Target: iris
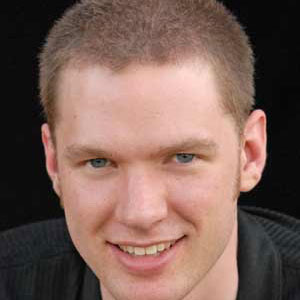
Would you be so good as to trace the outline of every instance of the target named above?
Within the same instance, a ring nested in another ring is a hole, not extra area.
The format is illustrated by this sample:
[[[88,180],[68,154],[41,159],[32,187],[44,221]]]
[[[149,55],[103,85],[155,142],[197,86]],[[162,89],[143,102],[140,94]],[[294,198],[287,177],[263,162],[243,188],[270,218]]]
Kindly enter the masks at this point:
[[[106,166],[107,166],[108,162],[108,160],[104,158],[95,158],[97,159],[92,159],[91,158],[90,163],[93,168],[102,168]]]
[[[180,153],[178,154],[176,154],[176,160],[180,163],[185,164],[189,163],[194,159],[195,155],[196,154]]]

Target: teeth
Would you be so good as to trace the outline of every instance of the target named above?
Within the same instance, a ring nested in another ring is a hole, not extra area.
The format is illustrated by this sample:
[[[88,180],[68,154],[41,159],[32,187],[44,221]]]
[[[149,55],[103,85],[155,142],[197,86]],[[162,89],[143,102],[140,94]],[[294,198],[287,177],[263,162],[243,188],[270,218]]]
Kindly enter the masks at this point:
[[[145,255],[145,248],[135,247],[134,248],[134,254],[140,256]]]
[[[165,249],[165,245],[164,244],[161,244],[157,245],[157,250],[159,251],[163,251]]]
[[[126,249],[122,250],[131,254],[135,253],[134,252],[134,247],[130,246],[124,247]]]
[[[152,255],[157,253],[157,246],[154,245],[154,246],[147,247],[146,250],[146,254],[148,255]]]
[[[120,244],[120,248],[124,251],[126,251],[126,247],[121,245]]]
[[[130,254],[138,256],[151,255],[156,255],[168,249],[173,245],[174,245],[176,241],[172,241],[172,242],[161,243],[156,245],[152,245],[148,247],[144,248],[140,247],[129,246],[119,245],[119,246],[121,250]]]

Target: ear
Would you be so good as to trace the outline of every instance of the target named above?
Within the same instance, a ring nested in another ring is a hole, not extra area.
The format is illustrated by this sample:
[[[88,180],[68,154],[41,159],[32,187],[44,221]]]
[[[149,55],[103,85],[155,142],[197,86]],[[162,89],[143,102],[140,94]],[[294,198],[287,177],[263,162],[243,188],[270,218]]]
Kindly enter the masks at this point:
[[[44,123],[41,128],[42,138],[44,149],[46,161],[46,168],[49,176],[52,181],[53,187],[53,188],[58,196],[61,194],[60,189],[58,171],[58,166],[57,161],[56,150],[50,130],[48,124]]]
[[[249,116],[244,128],[243,135],[241,142],[241,172],[240,191],[243,192],[249,191],[254,188],[259,181],[260,181],[265,164],[266,160],[266,145],[267,141],[266,128],[266,117],[265,113],[261,110],[255,110]]]

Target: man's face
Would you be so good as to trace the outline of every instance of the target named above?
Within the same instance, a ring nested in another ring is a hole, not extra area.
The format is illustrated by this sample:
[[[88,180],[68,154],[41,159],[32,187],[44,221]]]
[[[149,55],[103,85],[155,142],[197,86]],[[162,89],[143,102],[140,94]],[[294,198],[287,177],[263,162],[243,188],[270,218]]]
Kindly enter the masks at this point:
[[[181,299],[200,286],[209,270],[215,267],[229,245],[236,222],[236,202],[239,190],[240,160],[239,140],[233,120],[223,112],[219,104],[221,100],[212,72],[207,65],[185,64],[181,66],[132,66],[121,72],[115,73],[101,67],[86,68],[79,70],[69,68],[62,74],[58,102],[59,119],[56,128],[56,148],[51,144],[49,131],[44,127],[44,143],[48,138],[48,148],[54,147],[47,154],[55,189],[63,200],[68,227],[75,246],[99,278],[103,289],[115,299],[121,300],[144,299]]]

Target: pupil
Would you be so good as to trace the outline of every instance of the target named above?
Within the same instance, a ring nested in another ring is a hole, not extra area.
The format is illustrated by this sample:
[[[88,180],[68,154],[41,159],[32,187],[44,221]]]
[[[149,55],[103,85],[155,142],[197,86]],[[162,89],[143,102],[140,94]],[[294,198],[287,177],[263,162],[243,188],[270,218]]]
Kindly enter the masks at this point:
[[[91,165],[95,168],[99,168],[103,167],[107,164],[107,160],[106,159],[102,159],[98,158],[100,159],[95,159],[91,160]]]
[[[176,157],[177,155],[177,160],[182,163],[187,163],[192,161],[194,157],[194,154],[189,154],[183,153],[181,154],[177,154]]]

